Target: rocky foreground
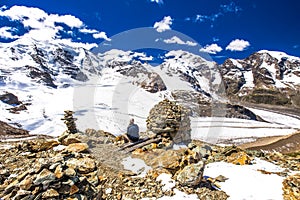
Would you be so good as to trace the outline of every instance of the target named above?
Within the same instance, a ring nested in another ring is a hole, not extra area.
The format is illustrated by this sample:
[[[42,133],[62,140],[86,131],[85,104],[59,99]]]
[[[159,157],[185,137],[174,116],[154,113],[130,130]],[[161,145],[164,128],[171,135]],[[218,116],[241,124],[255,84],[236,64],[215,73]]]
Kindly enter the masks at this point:
[[[156,199],[168,196],[172,196],[179,192],[196,195],[200,199],[228,199],[228,195],[220,189],[219,183],[228,180],[221,174],[217,177],[203,177],[203,171],[206,164],[221,161],[232,163],[238,165],[251,165],[254,157],[259,157],[286,168],[285,172],[277,173],[285,179],[282,186],[284,199],[300,199],[300,173],[291,175],[290,171],[300,171],[300,154],[284,155],[277,153],[264,153],[260,151],[245,151],[236,147],[221,147],[205,144],[198,141],[192,141],[188,147],[179,149],[166,148],[166,142],[152,143],[140,148],[135,149],[132,153],[124,153],[120,148],[125,145],[112,135],[103,131],[87,130],[86,133],[71,134],[66,131],[60,138],[52,139],[36,139],[11,143],[0,143],[0,199],[12,199],[99,199]],[[129,157],[142,159],[151,169],[143,174],[126,170],[121,163],[122,158]],[[271,174],[274,172],[260,171],[265,174]]]

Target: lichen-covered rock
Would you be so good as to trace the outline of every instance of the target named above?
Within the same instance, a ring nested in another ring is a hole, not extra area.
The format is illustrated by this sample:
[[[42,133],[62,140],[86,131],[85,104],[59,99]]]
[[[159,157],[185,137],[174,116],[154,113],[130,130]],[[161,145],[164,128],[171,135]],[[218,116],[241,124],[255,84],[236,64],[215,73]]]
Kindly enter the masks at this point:
[[[55,180],[55,178],[56,178],[54,173],[53,173],[47,169],[43,169],[38,175],[36,179],[35,179],[33,183],[36,185],[43,184],[51,183],[51,182]]]
[[[87,157],[83,157],[85,158],[72,158],[66,161],[66,165],[70,168],[77,170],[82,173],[89,173],[95,170],[96,165],[95,160]]]
[[[176,178],[176,179],[181,185],[194,186],[198,185],[201,181],[203,176],[203,170],[204,172],[205,163],[202,161],[197,162],[199,163],[192,164],[185,167],[180,171],[177,173]]]
[[[252,158],[249,157],[251,156],[249,156],[244,152],[236,152],[238,153],[233,153],[229,156],[227,156],[226,161],[233,164],[240,165],[244,165],[251,164]]]
[[[299,200],[300,198],[300,174],[296,174],[288,177],[283,181],[283,196],[284,200]]]
[[[181,158],[182,154],[180,152],[173,150],[163,151],[165,150],[159,150],[155,151],[160,153],[158,155],[154,154],[150,158],[146,159],[146,163],[148,161],[150,165],[151,166],[155,168],[161,168],[166,169],[172,173],[174,173],[179,169],[180,165]],[[150,155],[149,153],[148,155]]]
[[[88,145],[85,143],[72,143],[74,144],[70,144],[66,149],[67,151],[72,152],[87,152],[88,150]]]
[[[59,193],[55,190],[54,189],[50,189],[46,191],[42,194],[42,198],[45,199],[51,198],[55,198],[59,197]]]
[[[223,191],[212,191],[207,188],[203,187],[202,188],[198,188],[197,191],[198,198],[201,200],[224,200],[228,199],[229,196]]]
[[[150,111],[149,115],[147,119],[147,131],[155,133],[157,135],[162,135],[163,137],[167,137],[173,140],[174,143],[183,143],[188,144],[191,140],[191,132],[189,115],[187,110],[181,106],[167,99],[165,99],[153,107]]]

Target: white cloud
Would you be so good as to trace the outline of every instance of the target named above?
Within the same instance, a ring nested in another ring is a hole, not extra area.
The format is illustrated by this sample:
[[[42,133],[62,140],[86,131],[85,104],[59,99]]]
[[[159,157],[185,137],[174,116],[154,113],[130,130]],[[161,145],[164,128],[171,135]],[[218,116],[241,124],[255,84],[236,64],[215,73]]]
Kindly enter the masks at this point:
[[[83,22],[79,19],[71,15],[66,15],[60,16],[56,14],[54,15],[55,14],[50,14],[48,17],[48,19],[50,19],[54,22],[63,23],[72,28],[79,28],[83,26]]]
[[[104,32],[97,32],[99,33],[94,33],[93,36],[95,39],[100,39],[98,38],[104,39],[108,41],[111,41],[111,39],[107,37],[106,33]]]
[[[165,3],[162,1],[164,0],[151,0],[151,2],[154,2],[160,5]]]
[[[171,27],[170,27],[172,24],[173,19],[170,16],[166,16],[163,18],[164,19],[158,22],[155,22],[154,26],[153,26],[158,32],[162,32],[167,30],[171,30]]]
[[[24,24],[25,27],[36,28],[40,28],[46,26],[44,25],[53,27],[55,22],[62,23],[63,23],[72,28],[77,27],[75,28],[79,28],[83,26],[83,22],[79,19],[71,15],[66,15],[48,14],[44,11],[38,8],[29,7],[21,6],[14,6],[9,9],[3,10],[3,8],[0,12],[0,16],[4,16],[10,18],[11,20],[15,20],[20,21]]]
[[[59,30],[63,29],[60,27],[55,28],[49,27],[45,27],[41,29],[33,29],[23,35],[23,38],[32,38],[36,40],[42,41],[46,41],[57,38],[60,38],[57,34]]]
[[[187,41],[185,42],[176,36],[171,37],[173,38],[163,40],[165,43],[170,44],[178,44],[182,45],[195,46],[198,44],[196,43],[191,41]]]
[[[129,56],[135,57],[141,60],[146,61],[152,61],[153,60],[153,56],[146,56],[146,54],[145,53],[135,52],[133,53]]]
[[[7,17],[8,19],[21,22],[24,26],[30,30],[21,37],[32,38],[36,40],[44,40],[61,39],[60,31],[64,31],[62,26],[57,25],[57,23],[62,23],[72,29],[76,29],[80,32],[86,34],[93,34],[92,36],[97,39],[102,38],[106,40],[111,40],[107,36],[105,32],[100,32],[96,30],[92,29],[87,29],[82,21],[76,17],[71,15],[67,15],[49,14],[42,10],[38,8],[29,7],[23,6],[14,6],[10,8],[2,7],[0,10],[0,16]],[[9,31],[9,27],[7,28],[3,28],[1,33],[3,33],[2,36],[7,38],[16,37],[12,35]],[[77,35],[68,33],[70,37],[74,37]]]
[[[234,13],[236,14],[242,11],[242,8],[237,5],[233,2],[230,2],[230,3],[222,5],[222,3],[219,7],[219,11],[214,13],[206,14],[208,15],[198,14],[196,15],[191,17],[191,16],[186,17],[185,20],[197,23],[210,22],[211,24],[211,28],[214,27],[214,24],[216,20],[220,18],[225,16],[230,13]]]
[[[232,41],[231,41],[227,47],[226,46],[226,50],[235,51],[241,51],[245,50],[249,45],[250,47],[250,43],[247,41],[240,39],[236,39]]]
[[[83,33],[89,34],[98,33],[98,31],[94,29],[90,29],[85,28],[78,30]]]
[[[15,31],[16,31],[16,29],[11,27],[1,27],[0,30],[0,37],[6,39],[16,39],[20,37],[16,35],[12,35],[12,32]]]
[[[199,50],[202,52],[205,52],[211,54],[215,54],[222,51],[223,50],[222,47],[221,47],[218,45],[214,43],[213,44],[207,45]]]
[[[197,44],[197,43],[190,41],[186,41],[186,45],[191,46],[196,46]]]
[[[95,43],[85,43],[77,42],[75,43],[70,40],[72,39],[60,39],[62,40],[57,40],[57,41],[62,43],[63,44],[68,45],[73,47],[84,48],[89,50],[95,47],[97,47],[99,46]]]

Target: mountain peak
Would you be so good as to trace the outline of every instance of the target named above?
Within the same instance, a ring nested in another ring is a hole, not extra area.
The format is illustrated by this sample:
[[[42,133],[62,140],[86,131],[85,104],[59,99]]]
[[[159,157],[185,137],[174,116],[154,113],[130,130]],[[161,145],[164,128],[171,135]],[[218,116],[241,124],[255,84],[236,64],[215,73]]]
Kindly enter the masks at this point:
[[[298,57],[289,55],[284,52],[276,51],[265,50],[261,50],[256,53],[263,54],[268,54],[273,57],[277,59],[279,61],[283,60],[281,59],[285,60],[288,60],[293,62],[296,61],[300,61],[300,58]]]

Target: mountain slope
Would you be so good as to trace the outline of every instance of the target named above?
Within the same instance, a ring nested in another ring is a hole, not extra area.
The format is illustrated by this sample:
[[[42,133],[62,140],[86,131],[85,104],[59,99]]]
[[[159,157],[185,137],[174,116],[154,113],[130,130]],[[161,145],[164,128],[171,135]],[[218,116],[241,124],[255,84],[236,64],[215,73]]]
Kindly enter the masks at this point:
[[[300,106],[299,90],[300,88],[300,58],[294,57],[281,52],[278,52],[262,50],[249,56],[248,58],[241,60],[228,59],[221,66],[221,70],[226,86],[227,94],[233,98],[256,103],[261,103],[279,105],[287,105]]]
[[[229,97],[238,97],[244,100],[246,96],[241,95],[245,91],[251,94],[262,87],[269,90],[290,91],[298,87],[297,82],[288,84],[280,89],[277,85],[282,82],[258,84],[258,79],[251,85],[242,80],[246,73],[257,74],[262,67],[258,62],[264,63],[266,58],[276,63],[276,59],[264,53],[257,53],[244,60],[236,60],[230,59],[220,66],[213,62],[207,61],[199,56],[180,50],[168,52],[164,57],[163,63],[154,67],[143,61],[151,59],[144,54],[130,51],[112,50],[96,55],[80,47],[75,43],[63,43],[55,40],[46,42],[22,39],[10,43],[0,44],[0,95],[10,93],[17,97],[20,105],[9,104],[4,101],[0,101],[0,107],[1,111],[0,120],[13,124],[18,124],[33,134],[45,134],[54,136],[59,135],[65,130],[65,126],[61,120],[63,111],[68,109],[76,111],[77,123],[79,130],[90,128],[107,130],[115,134],[125,133],[129,118],[134,117],[139,125],[141,131],[147,130],[145,121],[151,108],[162,99],[167,98],[174,100],[188,108],[192,119],[192,126],[194,138],[205,138],[213,129],[207,127],[216,127],[219,135],[219,129],[224,121],[223,117],[244,119],[244,121],[232,122],[237,119],[228,120],[228,124],[236,123],[243,124],[250,120],[262,121],[251,125],[265,128],[273,125],[267,123],[248,108],[230,103],[227,99],[222,79],[224,79]],[[297,76],[297,59],[292,58],[291,62],[288,58],[284,65],[294,70],[292,72],[286,71],[284,76],[292,75]],[[275,134],[291,133],[296,128],[288,125],[274,125],[278,130]],[[229,92],[236,86],[236,81],[241,82],[241,86],[233,92]],[[220,117],[221,122],[206,117]],[[229,137],[240,137],[240,134],[234,134]],[[221,137],[226,138],[226,134]]]

